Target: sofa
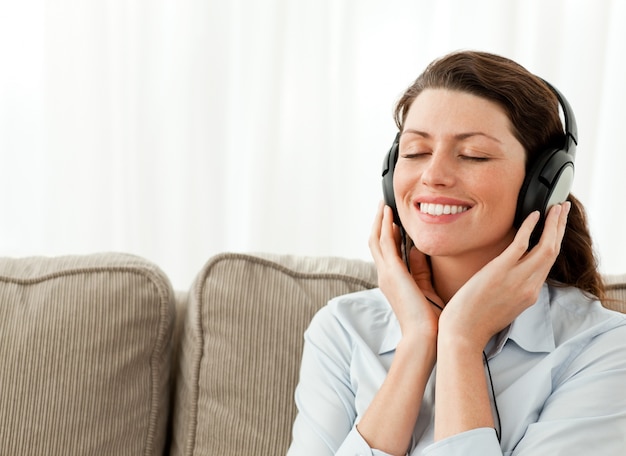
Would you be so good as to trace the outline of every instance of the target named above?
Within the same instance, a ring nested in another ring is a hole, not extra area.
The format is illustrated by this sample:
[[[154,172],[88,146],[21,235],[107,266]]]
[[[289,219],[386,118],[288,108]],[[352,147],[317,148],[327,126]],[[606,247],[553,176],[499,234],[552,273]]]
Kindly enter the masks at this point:
[[[315,312],[333,296],[376,287],[376,270],[371,262],[346,258],[259,254],[223,253],[210,258],[192,281],[189,290],[174,290],[166,274],[154,263],[133,255],[109,252],[88,255],[52,257],[0,258],[0,455],[134,455],[285,455],[296,410],[292,396],[297,382],[304,331]],[[611,297],[605,305],[626,313],[626,274],[606,276]]]

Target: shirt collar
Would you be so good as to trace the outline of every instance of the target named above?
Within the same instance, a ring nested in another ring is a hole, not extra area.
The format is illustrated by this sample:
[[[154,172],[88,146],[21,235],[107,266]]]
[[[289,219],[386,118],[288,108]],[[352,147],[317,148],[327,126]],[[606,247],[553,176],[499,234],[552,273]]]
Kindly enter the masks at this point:
[[[555,348],[555,342],[553,328],[551,323],[550,306],[550,289],[548,285],[544,283],[536,303],[520,314],[502,334],[494,348],[489,354],[489,357],[493,357],[499,353],[507,340],[513,341],[521,348],[528,352],[543,353],[547,353],[552,352]]]
[[[379,349],[379,355],[381,355],[395,350],[401,338],[401,332],[399,322],[394,314],[390,324],[389,330],[383,339]]]
[[[501,351],[507,340],[513,341],[521,348],[529,352],[552,352],[555,348],[554,335],[550,315],[550,293],[548,285],[544,284],[541,290],[537,302],[523,312],[505,329],[494,338],[487,347],[486,351],[489,358],[496,356]],[[379,348],[379,356],[395,350],[401,338],[401,333],[399,323],[395,317]]]

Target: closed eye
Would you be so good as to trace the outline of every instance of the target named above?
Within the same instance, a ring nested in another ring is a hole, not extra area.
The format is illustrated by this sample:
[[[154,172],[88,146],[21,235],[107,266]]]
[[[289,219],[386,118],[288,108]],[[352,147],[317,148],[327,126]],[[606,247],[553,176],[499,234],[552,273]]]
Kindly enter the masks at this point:
[[[430,153],[428,152],[419,152],[415,153],[410,153],[400,154],[401,158],[408,159],[412,159],[421,158],[430,155]]]
[[[489,157],[475,156],[461,155],[460,158],[462,158],[464,160],[478,162],[485,162],[489,160],[490,159]]]

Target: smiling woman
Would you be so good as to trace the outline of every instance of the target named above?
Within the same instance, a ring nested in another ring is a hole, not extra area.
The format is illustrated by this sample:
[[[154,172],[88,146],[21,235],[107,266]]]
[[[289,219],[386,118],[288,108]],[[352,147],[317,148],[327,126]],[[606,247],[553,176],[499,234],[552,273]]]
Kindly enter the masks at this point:
[[[606,292],[595,262],[583,205],[571,194],[523,213],[519,228],[515,222],[523,200],[537,182],[533,179],[535,165],[565,156],[565,169],[573,164],[569,104],[556,89],[511,60],[490,53],[465,51],[450,54],[432,62],[400,98],[396,112],[399,134],[385,162],[382,182],[399,218],[395,224],[392,207],[380,204],[368,243],[377,268],[379,289],[338,297],[318,312],[307,332],[296,401],[299,412],[295,422],[290,456],[371,454],[444,456],[466,454],[527,456],[560,453],[585,456],[590,446],[605,455],[620,455],[626,446],[626,395],[602,395],[602,391],[619,391],[626,379],[626,317],[600,305]],[[565,128],[559,119],[559,102],[566,111]],[[538,242],[530,239],[538,225]]]
[[[478,266],[484,265],[511,243],[515,233],[512,223],[515,214],[518,195],[524,179],[526,156],[523,146],[515,137],[508,117],[503,109],[494,102],[466,92],[446,89],[425,89],[415,100],[407,111],[399,144],[399,156],[394,173],[394,186],[397,209],[405,229],[420,251],[431,256],[447,256],[472,251],[480,252],[482,259],[470,258]],[[444,205],[464,208],[455,214],[433,214],[423,210],[421,205]]]

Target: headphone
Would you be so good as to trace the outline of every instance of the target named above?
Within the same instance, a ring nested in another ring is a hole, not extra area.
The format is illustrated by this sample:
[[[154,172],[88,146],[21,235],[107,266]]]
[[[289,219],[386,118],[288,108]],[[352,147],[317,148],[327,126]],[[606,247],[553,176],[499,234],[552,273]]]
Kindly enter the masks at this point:
[[[548,211],[553,205],[563,203],[567,199],[572,186],[574,175],[574,165],[578,135],[576,120],[572,109],[569,103],[562,93],[548,82],[543,80],[556,96],[562,108],[565,126],[565,141],[562,147],[548,149],[537,154],[537,158],[527,172],[519,194],[514,222],[515,227],[519,228],[528,215],[537,210],[541,213],[541,219],[537,226],[542,226]],[[382,182],[384,202],[393,209],[394,223],[400,227],[402,226],[398,215],[393,186],[393,176],[399,153],[399,140],[402,133],[398,132],[390,149],[384,158],[382,170]]]

